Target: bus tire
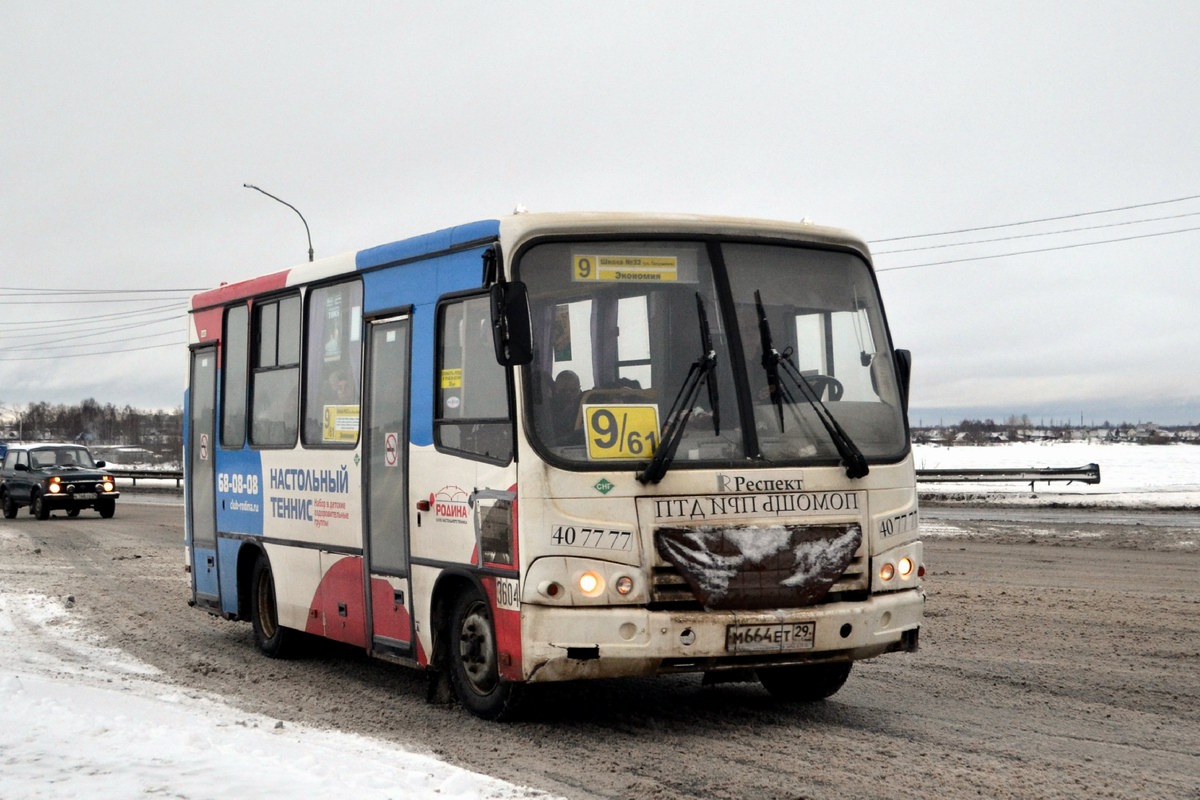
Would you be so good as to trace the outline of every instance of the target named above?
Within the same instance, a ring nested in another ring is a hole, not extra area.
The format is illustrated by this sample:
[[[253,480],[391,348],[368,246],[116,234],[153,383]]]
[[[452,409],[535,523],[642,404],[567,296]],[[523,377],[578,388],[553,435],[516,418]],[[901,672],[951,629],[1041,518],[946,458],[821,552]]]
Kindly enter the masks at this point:
[[[38,520],[46,520],[50,518],[50,507],[40,492],[37,492],[33,495],[31,507],[31,514],[35,516]]]
[[[0,494],[0,501],[2,501],[4,518],[13,519],[17,516],[19,508],[12,499],[6,488]]]
[[[257,646],[266,656],[283,659],[290,658],[297,653],[300,632],[280,625],[278,621],[277,603],[272,571],[266,553],[259,553],[252,571],[251,586],[251,620]]]
[[[115,514],[115,500],[109,499],[107,500],[102,500],[98,502],[96,508],[101,517],[107,519],[112,518]]]
[[[448,663],[450,683],[461,704],[474,715],[484,719],[497,720],[510,716],[517,706],[523,685],[501,681],[498,670],[498,654],[491,612],[487,602],[474,590],[466,590],[457,597],[453,606],[448,634]]]
[[[826,699],[836,693],[845,684],[853,665],[849,662],[786,666],[757,669],[760,682],[773,697],[784,702],[814,702]]]

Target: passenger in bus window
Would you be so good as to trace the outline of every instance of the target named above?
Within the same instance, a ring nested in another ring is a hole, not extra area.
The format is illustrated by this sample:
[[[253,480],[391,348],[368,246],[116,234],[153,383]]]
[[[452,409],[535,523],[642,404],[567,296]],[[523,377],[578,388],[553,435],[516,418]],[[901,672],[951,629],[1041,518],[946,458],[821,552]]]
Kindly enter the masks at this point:
[[[562,370],[554,380],[552,400],[554,409],[554,439],[560,444],[573,444],[576,432],[582,437],[582,430],[577,427],[579,416],[582,394],[580,380],[577,374],[571,370]]]
[[[329,374],[329,384],[331,400],[330,404],[348,405],[357,403],[357,393],[356,388],[347,374],[340,370],[335,370]]]

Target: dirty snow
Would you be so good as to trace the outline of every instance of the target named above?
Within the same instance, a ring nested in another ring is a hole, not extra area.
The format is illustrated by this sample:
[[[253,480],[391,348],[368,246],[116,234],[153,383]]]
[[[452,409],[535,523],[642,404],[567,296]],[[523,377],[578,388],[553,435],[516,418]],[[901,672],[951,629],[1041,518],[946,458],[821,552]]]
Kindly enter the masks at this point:
[[[333,797],[462,800],[546,797],[538,793],[363,737],[294,725],[236,710],[216,700],[154,680],[155,669],[90,640],[59,602],[39,595],[0,594],[0,798],[127,798],[152,795],[194,799],[243,797],[274,798]]]

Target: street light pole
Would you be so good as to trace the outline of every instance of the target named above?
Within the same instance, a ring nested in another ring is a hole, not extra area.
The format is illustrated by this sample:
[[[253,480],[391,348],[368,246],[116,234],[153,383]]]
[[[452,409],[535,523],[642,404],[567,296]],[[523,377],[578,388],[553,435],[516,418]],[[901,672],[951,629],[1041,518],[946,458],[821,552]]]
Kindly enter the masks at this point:
[[[294,206],[256,186],[244,182],[243,187],[253,189],[291,208],[301,219],[304,224],[308,241],[308,254],[310,263],[314,260],[314,252],[308,225],[302,214]]]

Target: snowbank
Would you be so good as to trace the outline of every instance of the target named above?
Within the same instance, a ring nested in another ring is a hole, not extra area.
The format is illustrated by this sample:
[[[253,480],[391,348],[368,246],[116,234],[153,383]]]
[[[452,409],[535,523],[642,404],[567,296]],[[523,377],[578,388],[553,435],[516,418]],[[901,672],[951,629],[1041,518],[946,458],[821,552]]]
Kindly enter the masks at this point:
[[[1095,442],[1031,443],[979,446],[944,446],[928,444],[914,445],[915,469],[1027,468],[1076,467],[1095,462],[1100,465],[1101,483],[1093,484],[1037,482],[1032,493],[1028,482],[1000,483],[922,483],[919,488],[923,500],[1042,505],[1048,504],[1137,508],[1200,508],[1200,446],[1180,444],[1166,445],[1145,445]]]

